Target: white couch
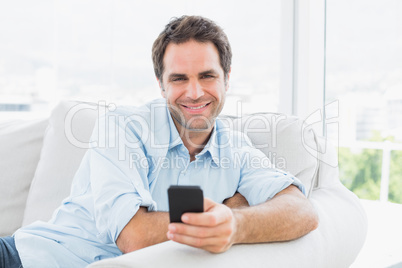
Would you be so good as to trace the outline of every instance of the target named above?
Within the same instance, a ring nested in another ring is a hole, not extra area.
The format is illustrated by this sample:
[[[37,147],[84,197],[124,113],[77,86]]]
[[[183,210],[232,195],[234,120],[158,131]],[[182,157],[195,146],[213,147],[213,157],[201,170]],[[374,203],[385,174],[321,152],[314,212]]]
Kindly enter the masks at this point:
[[[311,128],[296,118],[278,114],[263,113],[239,118],[226,118],[237,129],[241,129],[247,133],[255,145],[264,148],[260,148],[278,167],[294,174],[305,184],[310,200],[318,212],[320,221],[318,229],[299,239],[287,242],[246,245],[236,245],[223,254],[214,254],[172,242],[167,242],[111,259],[96,262],[89,267],[235,267],[349,267],[354,261],[364,242],[367,230],[367,221],[366,216],[358,198],[341,184],[338,177],[337,156],[335,149],[327,145],[324,139],[317,136]],[[61,102],[54,110],[49,119],[35,120],[4,121],[0,123],[0,236],[10,235],[18,228],[38,220],[48,220],[64,198],[68,196],[72,179],[85,152],[85,147],[93,128],[97,115],[105,112],[106,107],[96,104],[72,102]]]

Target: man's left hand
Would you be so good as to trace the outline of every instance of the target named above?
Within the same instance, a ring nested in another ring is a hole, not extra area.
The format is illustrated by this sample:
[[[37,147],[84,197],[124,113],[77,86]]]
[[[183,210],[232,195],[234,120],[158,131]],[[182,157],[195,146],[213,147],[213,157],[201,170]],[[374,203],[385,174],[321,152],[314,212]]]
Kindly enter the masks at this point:
[[[232,211],[229,207],[215,202],[207,198],[204,198],[204,213],[184,213],[182,216],[183,223],[169,223],[167,237],[171,240],[176,242],[203,249],[213,253],[220,253],[226,251],[235,243],[236,221]]]

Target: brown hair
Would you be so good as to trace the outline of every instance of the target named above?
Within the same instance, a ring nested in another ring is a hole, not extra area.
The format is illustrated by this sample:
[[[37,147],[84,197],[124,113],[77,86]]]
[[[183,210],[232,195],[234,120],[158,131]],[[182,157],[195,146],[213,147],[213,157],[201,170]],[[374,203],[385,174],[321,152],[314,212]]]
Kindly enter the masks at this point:
[[[180,44],[188,41],[191,39],[201,43],[212,42],[216,47],[219,53],[220,64],[224,72],[225,81],[230,70],[232,54],[230,45],[227,36],[217,24],[211,20],[198,16],[183,16],[179,18],[174,18],[168,23],[155,41],[152,48],[152,58],[156,77],[162,82],[162,77],[164,69],[163,60],[166,49],[169,43]]]

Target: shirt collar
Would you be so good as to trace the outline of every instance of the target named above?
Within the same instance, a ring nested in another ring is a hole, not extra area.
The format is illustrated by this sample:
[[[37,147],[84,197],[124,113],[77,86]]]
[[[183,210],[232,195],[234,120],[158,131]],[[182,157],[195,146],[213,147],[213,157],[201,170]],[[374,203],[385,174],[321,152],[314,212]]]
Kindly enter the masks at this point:
[[[215,164],[218,164],[219,162],[219,149],[218,136],[217,134],[219,130],[217,129],[218,125],[216,121],[215,121],[213,129],[210,137],[207,143],[203,149],[197,156],[198,157],[200,157],[206,153],[209,152],[210,156],[211,156],[212,160]]]
[[[170,140],[168,149],[170,150],[178,145],[183,144],[183,143],[176,127],[174,123],[170,112],[167,106],[166,106],[168,117],[170,129]]]
[[[219,161],[219,151],[217,129],[217,122],[215,121],[213,129],[210,138],[207,143],[203,149],[197,156],[197,157],[201,157],[203,155],[208,151],[211,156],[212,160],[216,165]],[[179,145],[184,145],[182,140],[174,123],[173,119],[169,110],[167,106],[166,106],[168,117],[170,129],[170,140],[168,149],[170,150],[171,149]]]

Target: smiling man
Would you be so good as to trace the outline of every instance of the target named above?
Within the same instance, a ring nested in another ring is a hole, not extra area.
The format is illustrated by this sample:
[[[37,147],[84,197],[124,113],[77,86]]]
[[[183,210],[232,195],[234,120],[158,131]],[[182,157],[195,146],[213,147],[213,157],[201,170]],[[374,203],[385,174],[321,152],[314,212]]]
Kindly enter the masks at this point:
[[[212,157],[215,151],[209,149],[212,143],[219,148],[217,155],[224,159],[226,155],[233,164],[236,154],[250,153],[261,162],[267,159],[261,152],[249,146],[249,141],[244,137],[240,137],[244,142],[242,148],[234,148],[233,144],[224,150],[222,140],[233,140],[237,134],[221,135],[217,138],[217,133],[221,133],[224,126],[217,118],[222,110],[229,85],[232,55],[229,41],[222,29],[209,19],[195,16],[183,16],[170,22],[154,43],[153,50],[153,60],[155,72],[162,94],[166,101],[169,112],[182,144],[182,149],[189,157],[187,170],[200,172],[191,178],[183,178],[174,174],[173,180],[165,179],[172,184],[182,184],[201,185],[205,195],[212,199],[205,198],[205,212],[200,214],[186,213],[182,219],[185,224],[173,223],[168,225],[168,213],[147,212],[145,208],[141,208],[123,230],[116,243],[123,252],[128,252],[164,241],[166,229],[168,229],[167,237],[174,241],[214,252],[224,252],[236,243],[252,243],[291,240],[304,235],[317,227],[318,221],[316,213],[309,202],[302,193],[305,189],[296,178],[278,170],[261,168],[255,170],[246,165],[236,171],[235,164],[217,173],[212,173],[209,166],[197,170],[197,161],[208,162],[203,157],[208,149]],[[166,192],[168,185],[165,184],[162,190]],[[213,165],[213,160],[209,160],[209,165]],[[149,226],[159,226],[150,230]],[[169,176],[175,173],[170,170]]]
[[[248,138],[241,133],[232,131],[218,117],[224,105],[229,83],[232,54],[228,40],[222,29],[209,19],[195,16],[184,16],[172,20],[165,28],[154,43],[152,53],[155,72],[163,98],[149,103],[141,107],[121,107],[101,118],[94,129],[91,141],[106,140],[106,146],[93,147],[87,151],[74,178],[70,195],[55,212],[49,222],[36,222],[17,231],[12,237],[0,238],[0,258],[2,267],[45,267],[83,267],[95,261],[116,256],[169,240],[217,253],[226,251],[234,244],[292,240],[302,236],[315,229],[318,223],[317,215],[310,203],[304,195],[304,187],[298,179],[289,174],[262,164],[256,167],[256,163],[270,162],[263,153],[252,146]],[[204,191],[204,213],[185,213],[182,217],[183,223],[169,223],[167,190],[170,185],[199,185]],[[246,161],[237,164],[235,159],[250,159],[253,163]]]

